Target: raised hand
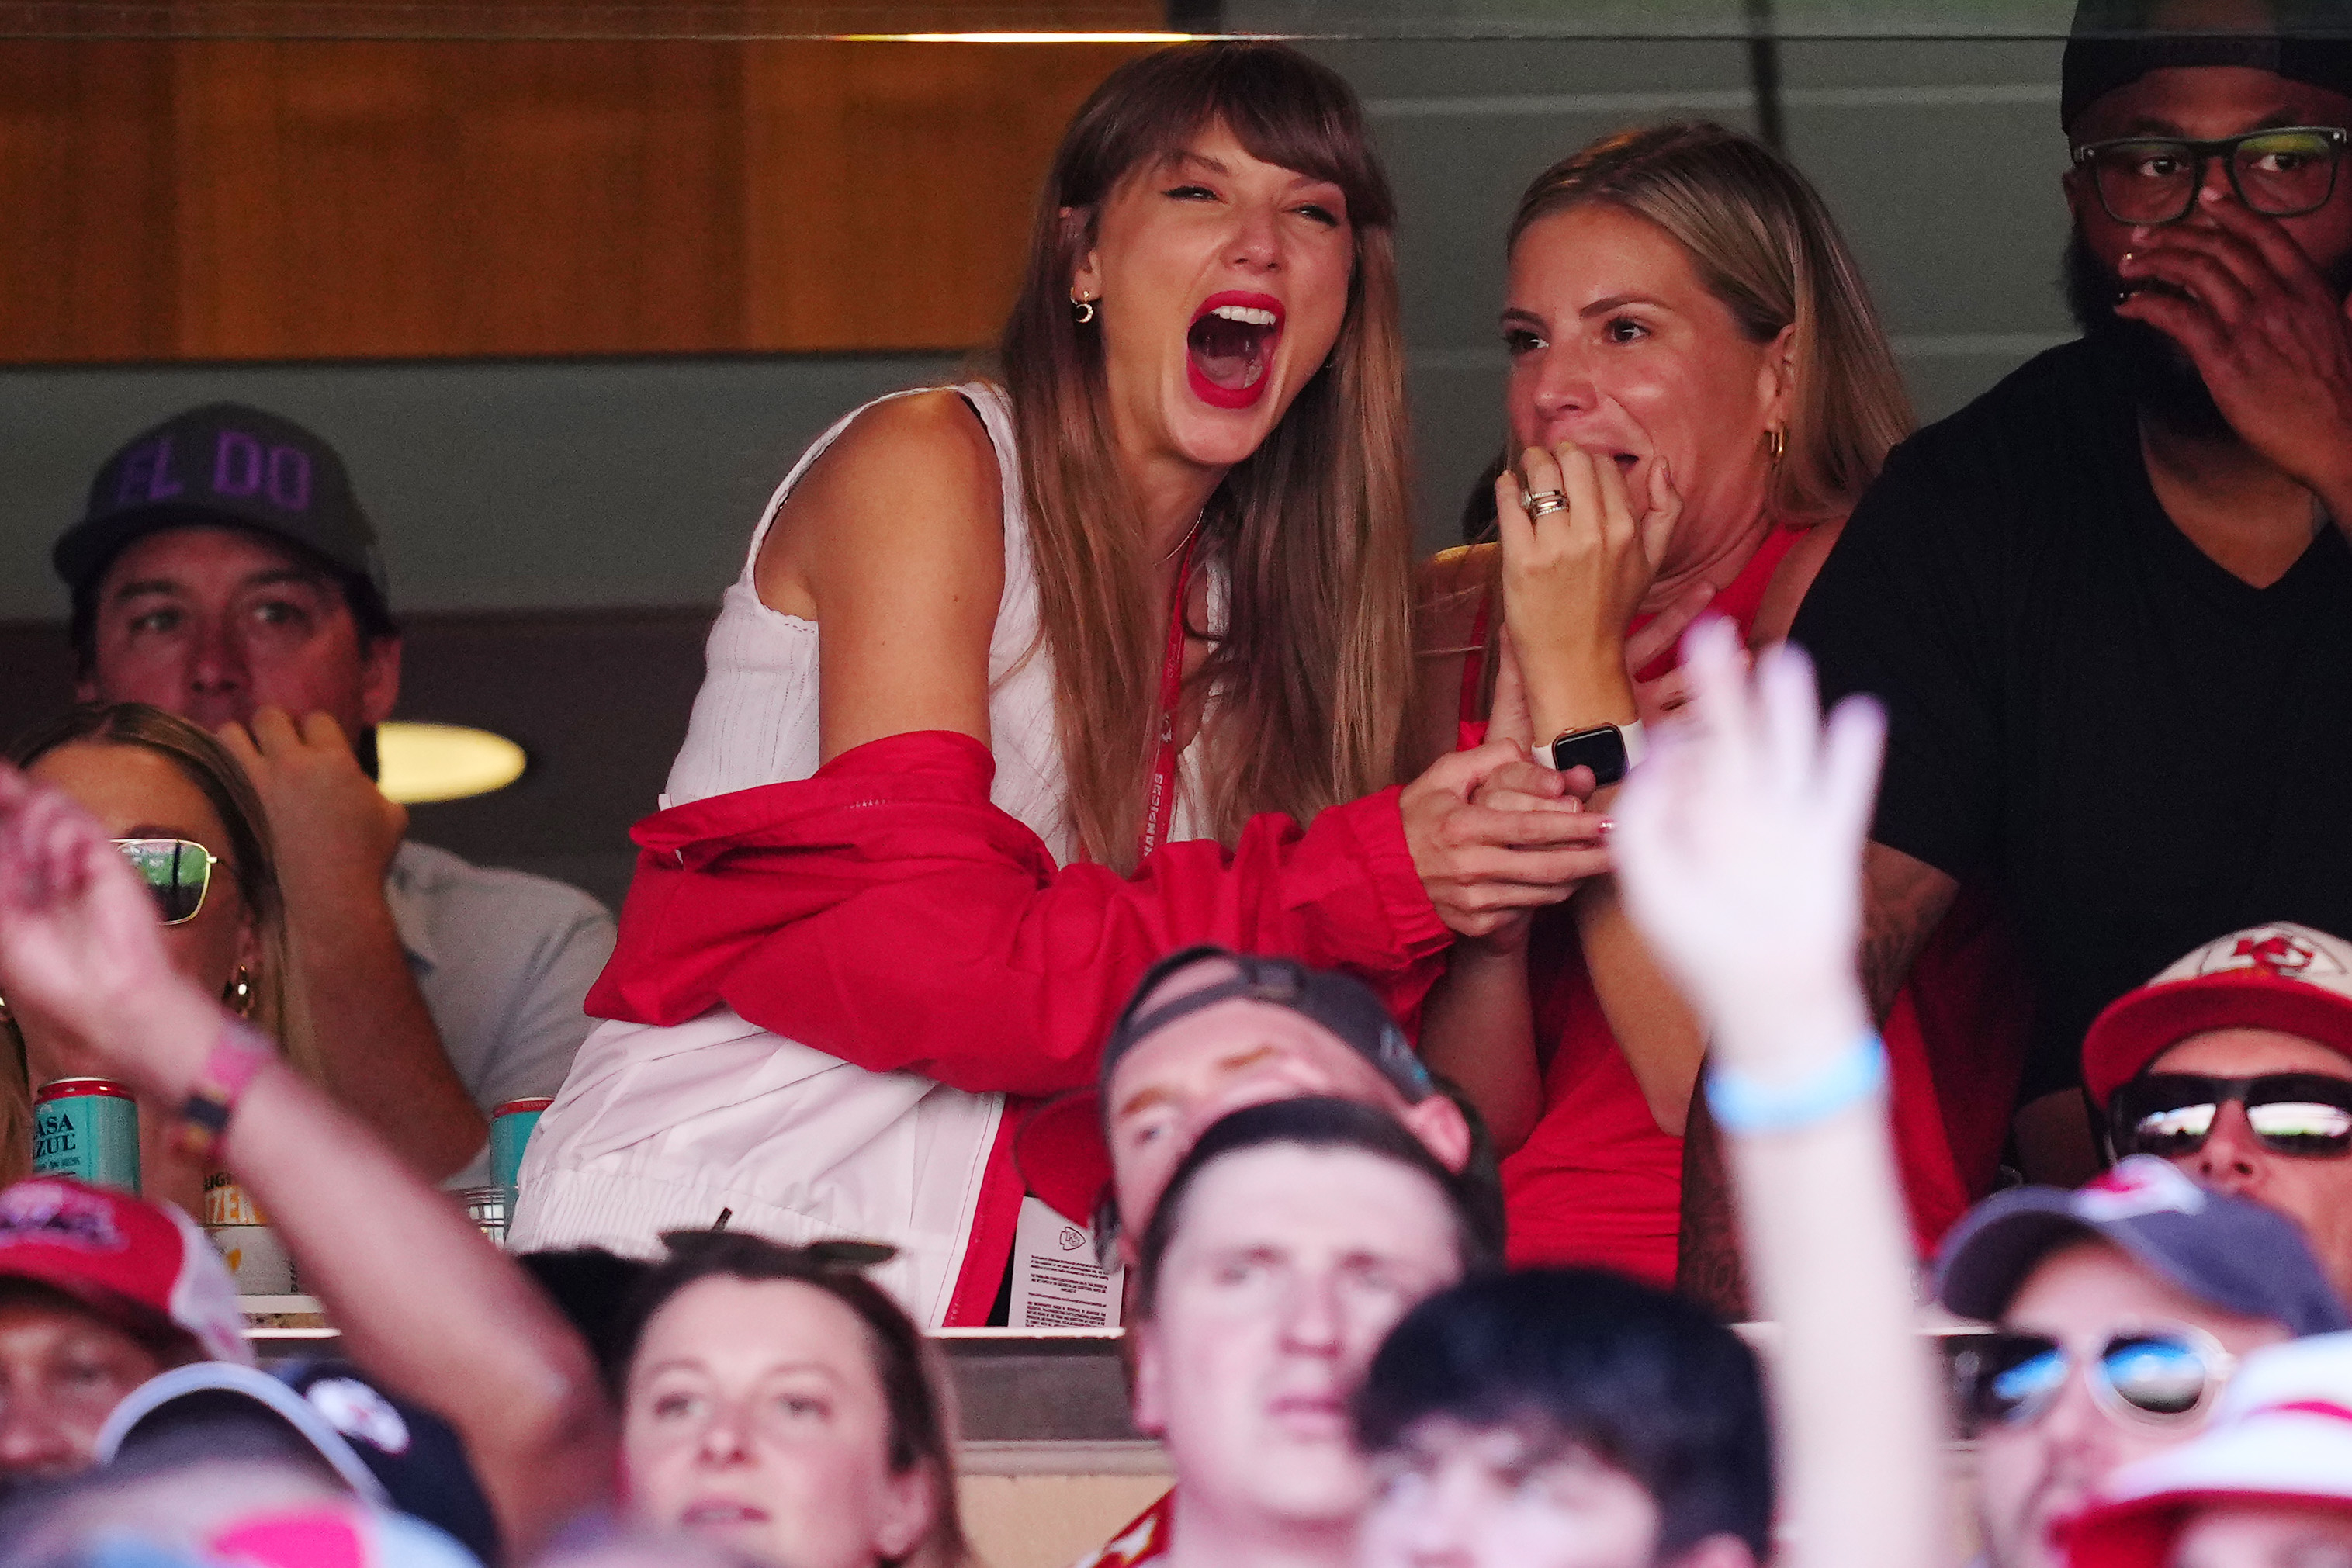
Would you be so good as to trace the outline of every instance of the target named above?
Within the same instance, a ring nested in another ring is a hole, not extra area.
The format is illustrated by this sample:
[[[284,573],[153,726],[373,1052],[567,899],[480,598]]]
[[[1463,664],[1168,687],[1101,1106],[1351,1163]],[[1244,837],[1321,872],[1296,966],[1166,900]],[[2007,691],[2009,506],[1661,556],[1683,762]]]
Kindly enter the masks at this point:
[[[1729,1063],[1775,1076],[1800,1071],[1852,1043],[1869,1025],[1856,975],[1862,849],[1869,825],[1884,737],[1883,714],[1867,699],[1848,699],[1822,725],[1810,660],[1788,643],[1765,652],[1750,681],[1735,629],[1719,619],[1695,627],[1685,642],[1693,699],[1685,715],[1622,789],[1612,810],[1618,881],[1635,925],[1712,1026],[1716,1051]]]
[[[2168,334],[2186,350],[2225,419],[2242,440],[2340,511],[2352,486],[2352,302],[2344,301],[2279,221],[2252,212],[2210,185],[2200,193],[2199,209],[2212,224],[2183,222],[2133,230],[2133,248],[2117,266],[2126,284],[2158,282],[2163,288],[2139,288],[2116,308],[2118,317],[2147,323]]]
[[[263,708],[247,724],[227,724],[216,736],[242,765],[263,802],[278,848],[282,877],[298,905],[310,903],[299,895],[307,884],[362,890],[379,897],[383,875],[406,830],[406,809],[384,797],[360,766],[347,737],[331,715],[314,712],[297,718],[277,708]]]
[[[44,1023],[44,1036],[89,1054],[79,1067],[142,1085],[172,1077],[161,1059],[192,1040],[200,1053],[218,1022],[219,1009],[173,970],[163,949],[154,904],[117,848],[96,821],[58,790],[36,785],[16,769],[0,762],[0,992],[17,1017]]]
[[[1631,720],[1637,713],[1627,663],[1626,632],[1679,518],[1682,504],[1664,461],[1652,465],[1646,507],[1637,517],[1616,464],[1565,441],[1550,450],[1531,446],[1521,456],[1522,477],[1507,472],[1496,480],[1497,519],[1502,549],[1505,619],[1525,674],[1538,730]],[[1526,497],[1549,491],[1564,494],[1567,507],[1529,517]]]

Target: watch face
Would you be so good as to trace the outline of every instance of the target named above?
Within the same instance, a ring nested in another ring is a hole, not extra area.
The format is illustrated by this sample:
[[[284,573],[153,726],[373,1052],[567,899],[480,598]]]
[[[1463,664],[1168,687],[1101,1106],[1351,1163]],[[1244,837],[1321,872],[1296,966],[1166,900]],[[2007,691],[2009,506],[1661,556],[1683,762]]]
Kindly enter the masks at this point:
[[[1617,726],[1604,726],[1564,734],[1552,743],[1552,754],[1556,768],[1563,772],[1580,766],[1591,768],[1598,788],[1612,785],[1622,780],[1627,770],[1626,749],[1622,733]]]

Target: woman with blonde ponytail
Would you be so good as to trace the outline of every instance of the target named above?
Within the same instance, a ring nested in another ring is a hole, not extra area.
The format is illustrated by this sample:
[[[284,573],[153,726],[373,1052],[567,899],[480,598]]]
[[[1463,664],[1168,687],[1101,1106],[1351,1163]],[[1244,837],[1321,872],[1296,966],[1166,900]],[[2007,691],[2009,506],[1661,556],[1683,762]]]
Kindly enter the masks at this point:
[[[899,1249],[877,1277],[926,1324],[987,1322],[1032,1197],[1051,1192],[1083,1224],[1067,1170],[1014,1167],[1009,1147],[1024,1100],[1092,1083],[1099,1046],[1132,984],[1160,956],[1203,940],[1354,971],[1409,1017],[1451,938],[1552,898],[1600,862],[1597,830],[1577,812],[1497,813],[1467,800],[1496,770],[1530,767],[1507,745],[1445,758],[1399,789],[1397,741],[1411,678],[1404,418],[1389,189],[1344,80],[1283,45],[1220,42],[1164,49],[1125,65],[1079,110],[1055,161],[993,378],[899,394],[856,411],[822,436],[778,488],[709,638],[709,670],[660,810],[636,828],[642,855],[614,957],[588,1004],[603,1019],[532,1142],[513,1235],[520,1246],[595,1244],[646,1255],[661,1230],[729,1222],[790,1244],[857,1234]]]

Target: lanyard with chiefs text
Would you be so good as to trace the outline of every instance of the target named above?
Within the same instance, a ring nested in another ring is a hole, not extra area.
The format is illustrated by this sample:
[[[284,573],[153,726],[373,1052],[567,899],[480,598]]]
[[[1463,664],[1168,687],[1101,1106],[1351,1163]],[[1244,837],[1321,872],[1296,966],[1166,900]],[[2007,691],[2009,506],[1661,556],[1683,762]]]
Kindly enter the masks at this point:
[[[1192,538],[1187,542],[1171,601],[1169,632],[1161,675],[1157,752],[1138,858],[1141,861],[1168,841],[1172,825],[1179,758],[1176,730],[1182,691],[1185,641],[1184,616],[1190,577],[1201,534],[1197,523]]]

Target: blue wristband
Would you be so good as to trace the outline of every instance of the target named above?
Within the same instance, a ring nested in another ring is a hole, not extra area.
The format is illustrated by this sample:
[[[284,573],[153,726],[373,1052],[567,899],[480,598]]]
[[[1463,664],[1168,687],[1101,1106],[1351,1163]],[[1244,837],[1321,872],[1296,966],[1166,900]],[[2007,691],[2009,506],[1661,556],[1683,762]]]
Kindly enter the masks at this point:
[[[1750,1135],[1791,1132],[1820,1123],[1873,1096],[1885,1085],[1888,1074],[1887,1056],[1881,1038],[1875,1032],[1864,1034],[1848,1051],[1805,1080],[1788,1085],[1765,1085],[1748,1076],[1720,1068],[1709,1069],[1706,1089],[1708,1106],[1717,1124],[1731,1133]]]

